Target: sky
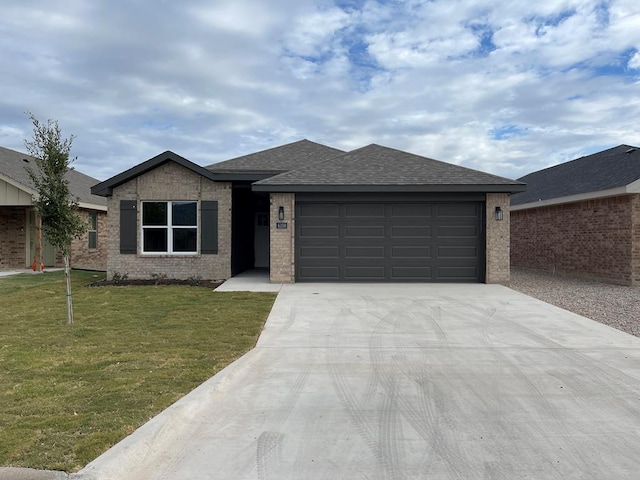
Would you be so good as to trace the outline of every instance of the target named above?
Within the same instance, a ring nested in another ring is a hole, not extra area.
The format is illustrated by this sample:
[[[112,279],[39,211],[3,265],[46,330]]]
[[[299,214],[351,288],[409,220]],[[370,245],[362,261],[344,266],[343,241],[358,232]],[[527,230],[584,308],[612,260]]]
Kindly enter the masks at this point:
[[[375,143],[511,178],[622,144],[640,146],[640,2],[636,0],[430,0],[64,0],[3,0],[0,18],[0,146],[22,151],[33,130],[26,111],[42,120],[57,120],[65,137],[73,135],[74,168],[102,181],[168,149],[202,166],[306,138],[346,151]]]

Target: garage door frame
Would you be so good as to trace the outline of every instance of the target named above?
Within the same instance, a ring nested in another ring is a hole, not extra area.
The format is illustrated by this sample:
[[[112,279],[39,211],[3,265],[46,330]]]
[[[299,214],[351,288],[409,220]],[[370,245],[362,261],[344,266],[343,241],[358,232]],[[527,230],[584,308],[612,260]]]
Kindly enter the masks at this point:
[[[339,193],[335,194],[313,193],[297,193],[296,198],[296,206],[295,249],[295,281],[330,281],[351,282],[374,281],[392,281],[394,280],[339,279],[303,278],[300,273],[302,264],[300,260],[300,230],[302,223],[300,219],[300,206],[316,203],[355,204],[382,204],[413,203],[438,204],[475,203],[478,207],[478,265],[478,276],[476,280],[442,279],[432,280],[423,278],[395,280],[405,282],[436,282],[440,283],[451,282],[457,283],[464,282],[484,282],[486,277],[486,225],[485,216],[486,194],[473,193],[469,194],[416,194],[382,193],[375,194],[363,193]]]

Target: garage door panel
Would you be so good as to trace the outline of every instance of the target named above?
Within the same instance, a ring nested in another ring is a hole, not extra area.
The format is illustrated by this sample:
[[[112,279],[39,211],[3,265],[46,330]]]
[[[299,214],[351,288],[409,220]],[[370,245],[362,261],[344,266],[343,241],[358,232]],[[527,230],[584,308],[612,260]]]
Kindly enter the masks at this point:
[[[323,217],[338,218],[339,216],[339,205],[333,204],[301,204],[298,211],[299,216],[307,218],[319,218]]]
[[[385,238],[385,229],[384,225],[370,226],[372,225],[346,225],[344,229],[344,236],[346,239],[355,238]]]
[[[301,281],[411,281],[476,282],[482,280],[484,256],[481,220],[483,203],[470,201],[465,203],[411,202],[396,201],[385,203],[374,201],[368,203],[346,202],[307,204],[303,200],[296,212],[296,278]]]
[[[344,208],[344,219],[369,218],[376,218],[385,219],[385,205],[383,204],[375,205],[377,204],[357,204],[353,205],[346,205]]]
[[[465,245],[461,246],[438,246],[438,258],[478,258],[478,250],[477,246],[473,245]]]
[[[345,266],[345,275],[347,280],[364,280],[368,281],[375,280],[380,281],[385,280],[385,268],[382,266]]]
[[[432,214],[432,205],[426,204],[390,204],[390,216],[397,219],[402,217],[409,218],[431,218]]]
[[[438,218],[445,218],[450,217],[461,218],[459,217],[468,218],[476,218],[478,215],[478,208],[477,204],[469,203],[457,203],[455,204],[441,204],[437,205],[437,214]]]
[[[312,280],[333,280],[337,281],[340,280],[339,270],[338,266],[305,266],[300,268],[300,276],[305,279]]]
[[[345,256],[348,258],[368,258],[381,259],[385,258],[385,246],[345,246]]]
[[[397,266],[395,267],[391,267],[391,279],[396,280],[411,280],[422,279],[431,277],[431,267],[427,266],[421,267],[412,266],[414,267],[406,266]]]
[[[458,280],[462,279],[473,280],[477,279],[478,275],[478,269],[475,267],[466,267],[442,266],[437,268],[438,275],[438,279],[443,280]]]
[[[299,229],[299,236],[301,239],[308,238],[316,238],[320,237],[325,238],[330,238],[339,239],[339,230],[338,226],[319,225],[317,226],[301,226]]]
[[[438,238],[474,238],[474,239],[478,237],[478,229],[476,226],[468,225],[461,225],[447,226],[439,225],[437,231]]]
[[[305,246],[301,246],[300,251],[301,255],[306,258],[330,258],[339,259],[339,246],[308,245],[306,245]]]
[[[423,238],[427,239],[431,237],[431,227],[427,226],[413,225],[406,226],[391,226],[391,238],[399,238],[416,237]]]
[[[391,246],[391,253],[390,257],[393,259],[412,258],[431,258],[431,246]]]

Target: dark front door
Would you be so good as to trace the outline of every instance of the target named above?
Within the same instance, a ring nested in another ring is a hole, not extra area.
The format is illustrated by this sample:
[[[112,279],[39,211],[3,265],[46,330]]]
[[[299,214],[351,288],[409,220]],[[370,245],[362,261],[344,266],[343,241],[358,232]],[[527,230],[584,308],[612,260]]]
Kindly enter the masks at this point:
[[[297,201],[296,218],[296,277],[298,281],[400,281],[443,282],[481,282],[484,276],[484,243],[482,223],[482,202],[475,201],[461,202],[361,202]]]

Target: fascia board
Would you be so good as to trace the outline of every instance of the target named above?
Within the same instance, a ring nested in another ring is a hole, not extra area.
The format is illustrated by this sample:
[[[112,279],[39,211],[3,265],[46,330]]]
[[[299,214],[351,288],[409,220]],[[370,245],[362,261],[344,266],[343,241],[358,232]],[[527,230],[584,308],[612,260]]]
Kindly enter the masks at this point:
[[[627,186],[599,191],[560,197],[517,205],[512,205],[509,210],[513,211],[524,210],[533,208],[537,208],[562,204],[578,202],[608,197],[623,195],[636,192],[629,191],[629,187],[634,185],[640,193],[640,181],[637,181]]]

